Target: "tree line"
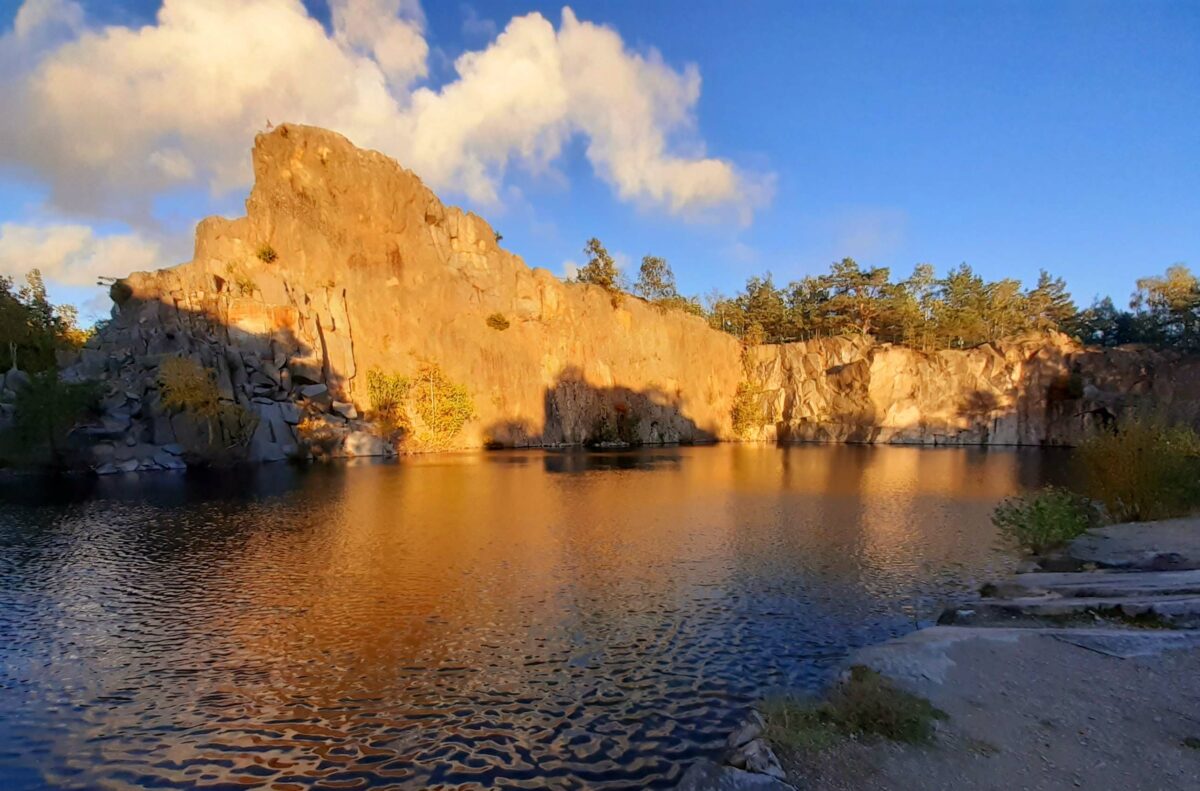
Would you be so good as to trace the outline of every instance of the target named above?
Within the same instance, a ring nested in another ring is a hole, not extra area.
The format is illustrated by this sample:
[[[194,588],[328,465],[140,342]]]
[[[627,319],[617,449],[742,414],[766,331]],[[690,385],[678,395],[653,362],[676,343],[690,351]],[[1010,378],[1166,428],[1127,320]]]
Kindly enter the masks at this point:
[[[599,239],[592,238],[585,247],[586,263],[576,272],[574,280],[603,287],[613,295],[615,305],[626,292],[667,309],[679,309],[705,317],[711,326],[752,343],[778,343],[841,335],[870,335],[881,341],[925,349],[966,348],[1041,331],[1057,330],[1089,344],[1111,346],[1136,342],[1200,352],[1200,282],[1184,264],[1173,265],[1162,275],[1138,279],[1128,309],[1119,309],[1108,296],[1080,310],[1061,279],[1042,269],[1035,285],[1027,288],[1015,278],[987,281],[964,262],[940,278],[930,264],[918,264],[907,278],[895,280],[889,267],[864,267],[848,257],[833,263],[828,272],[777,285],[771,273],[750,277],[742,290],[730,296],[714,290],[703,299],[679,294],[672,270],[664,258],[648,255],[643,258],[635,281],[629,282]]]

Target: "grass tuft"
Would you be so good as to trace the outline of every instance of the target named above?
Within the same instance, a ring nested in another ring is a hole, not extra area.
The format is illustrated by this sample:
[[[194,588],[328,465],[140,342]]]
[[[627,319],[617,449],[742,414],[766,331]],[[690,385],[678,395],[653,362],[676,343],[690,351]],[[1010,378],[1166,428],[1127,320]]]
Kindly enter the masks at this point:
[[[928,743],[934,738],[935,722],[947,716],[925,699],[900,689],[875,671],[861,665],[850,668],[849,677],[837,685],[822,703],[795,697],[774,698],[763,702],[763,712],[767,723],[766,734],[768,739],[783,746],[802,751],[819,750],[833,743],[839,737],[861,738],[878,737],[906,743]]]

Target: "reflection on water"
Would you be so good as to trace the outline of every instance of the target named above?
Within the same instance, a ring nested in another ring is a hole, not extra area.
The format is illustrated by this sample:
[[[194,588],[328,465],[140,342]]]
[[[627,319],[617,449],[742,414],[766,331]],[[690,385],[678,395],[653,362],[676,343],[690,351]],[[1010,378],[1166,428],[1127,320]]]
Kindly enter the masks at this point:
[[[999,498],[1062,474],[1062,455],[1033,452],[813,446],[778,448],[721,446],[604,454],[520,452],[427,457],[391,464],[297,469],[278,465],[223,475],[158,476],[51,484],[5,483],[0,521],[0,784],[3,788],[186,786],[473,788],[656,788],[671,787],[685,761],[715,752],[745,706],[771,687],[819,685],[851,648],[912,628],[1010,562],[997,548],[987,514]]]

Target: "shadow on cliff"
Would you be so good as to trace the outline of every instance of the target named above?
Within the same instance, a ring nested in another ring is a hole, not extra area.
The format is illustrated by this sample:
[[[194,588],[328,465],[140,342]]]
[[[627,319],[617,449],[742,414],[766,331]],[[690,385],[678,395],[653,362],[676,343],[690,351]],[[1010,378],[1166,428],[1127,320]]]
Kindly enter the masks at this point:
[[[229,301],[189,307],[177,300],[140,300],[120,292],[120,281],[112,288],[117,311],[68,370],[72,378],[103,380],[103,418],[79,429],[91,445],[97,466],[111,464],[117,472],[174,467],[167,448],[182,447],[189,461],[237,461],[278,461],[295,455],[305,444],[316,451],[325,433],[332,442],[345,440],[345,432],[364,428],[351,403],[348,372],[333,369],[325,344],[305,343],[302,337],[325,339],[321,325],[293,327],[275,317],[268,306],[249,305],[262,315],[247,330],[245,294],[231,310]],[[565,367],[542,395],[542,416],[492,423],[482,432],[486,447],[586,447],[598,449],[711,442],[717,440],[714,430],[703,429],[683,413],[683,393],[656,388],[599,387],[589,383],[579,367]],[[240,437],[222,422],[164,406],[160,367],[169,358],[191,359],[211,376],[222,404],[236,405],[251,416],[249,431]],[[218,294],[229,284],[217,283]],[[348,455],[380,455],[368,451]]]
[[[567,366],[556,378],[554,385],[546,388],[543,394],[543,412],[540,426],[525,420],[498,421],[486,426],[484,433],[486,448],[581,446],[597,449],[652,445],[688,444],[713,442],[718,439],[714,432],[700,427],[683,413],[682,393],[655,388],[636,390],[625,387],[599,387],[586,381],[583,371],[575,366]]]
[[[305,343],[287,322],[270,321],[270,310],[264,307],[261,331],[248,330],[234,324],[230,301],[218,299],[200,306],[186,306],[184,294],[171,301],[133,298],[122,280],[109,289],[116,306],[113,318],[102,325],[95,336],[62,371],[64,379],[101,381],[101,417],[75,428],[76,442],[89,448],[96,467],[128,472],[146,469],[180,469],[185,458],[188,463],[213,463],[279,461],[296,455],[301,446],[298,428],[302,421],[312,427],[318,445],[324,432],[334,437],[349,417],[356,417],[341,391],[341,377],[330,369],[328,352]],[[171,359],[188,359],[209,376],[216,390],[216,403],[206,402],[201,383],[183,380],[180,391],[197,404],[195,408],[167,407],[164,396],[164,365]],[[233,286],[219,278],[214,278],[218,296]],[[320,323],[307,334],[324,339]]]

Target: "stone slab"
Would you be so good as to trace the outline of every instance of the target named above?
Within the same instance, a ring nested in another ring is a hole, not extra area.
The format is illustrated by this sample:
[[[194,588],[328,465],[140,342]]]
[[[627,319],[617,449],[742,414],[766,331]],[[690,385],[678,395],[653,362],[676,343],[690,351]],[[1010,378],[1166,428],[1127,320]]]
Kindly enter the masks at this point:
[[[703,760],[692,765],[685,773],[676,787],[676,791],[796,791],[795,787],[770,776],[719,765],[711,761]]]
[[[1200,519],[1189,518],[1142,523],[1129,523],[1091,529],[1068,545],[1067,554],[1077,560],[1112,568],[1159,570],[1200,569]]]
[[[1200,570],[1168,571],[1102,571],[1067,573],[1030,573],[1017,575],[999,586],[1000,590],[1036,592],[1049,592],[1078,597],[1098,597],[1200,594]]]

